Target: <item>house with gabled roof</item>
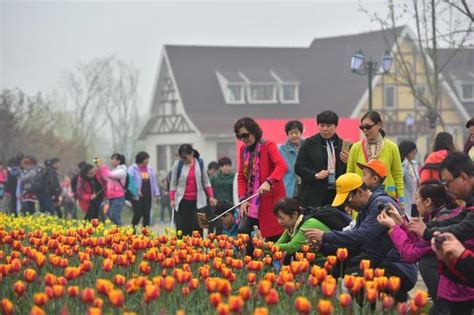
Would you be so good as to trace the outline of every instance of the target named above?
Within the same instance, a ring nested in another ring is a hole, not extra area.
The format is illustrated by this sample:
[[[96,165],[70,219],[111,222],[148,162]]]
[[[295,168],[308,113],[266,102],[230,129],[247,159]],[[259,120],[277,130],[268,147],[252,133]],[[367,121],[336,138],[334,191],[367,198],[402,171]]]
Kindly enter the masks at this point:
[[[382,56],[386,49],[394,50],[394,45],[382,30],[352,35],[315,39],[309,47],[292,48],[272,47],[237,47],[166,45],[163,49],[148,120],[141,133],[140,137],[151,156],[150,163],[159,170],[169,170],[180,143],[191,143],[203,156],[207,162],[222,156],[229,156],[235,161],[235,138],[232,125],[239,118],[246,116],[269,119],[289,119],[314,117],[320,112],[327,109],[333,110],[341,117],[360,118],[367,109],[367,80],[350,72],[350,60],[355,51],[361,48],[369,56]],[[373,108],[382,114],[387,135],[396,141],[415,136],[422,154],[428,150],[429,132],[426,121],[422,121],[423,110],[405,87],[399,86],[384,75],[376,75],[373,80]],[[469,102],[460,102],[459,90],[447,91],[452,83],[446,83],[442,102],[441,111],[445,111],[445,123],[460,145],[464,140],[463,124],[473,113],[466,111],[474,109]],[[467,68],[446,69],[450,75],[464,70],[462,80],[454,80],[452,85],[455,90],[457,82],[461,82],[461,89],[466,89],[466,81],[472,86],[473,80],[464,80],[469,68],[472,72],[473,62]],[[406,52],[416,56],[417,50],[412,41],[408,41]],[[410,36],[411,30],[406,26],[394,30],[404,36]],[[469,94],[464,94],[465,100],[470,101]],[[409,117],[415,124],[407,124]]]

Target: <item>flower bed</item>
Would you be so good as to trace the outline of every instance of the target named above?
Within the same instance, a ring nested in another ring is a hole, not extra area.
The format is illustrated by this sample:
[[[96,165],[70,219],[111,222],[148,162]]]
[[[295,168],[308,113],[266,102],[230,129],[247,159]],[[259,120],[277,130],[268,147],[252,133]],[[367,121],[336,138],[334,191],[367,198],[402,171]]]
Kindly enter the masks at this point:
[[[382,269],[371,269],[369,260],[360,264],[365,277],[347,276],[339,280],[329,274],[338,260],[343,262],[347,256],[347,249],[338,249],[337,256],[329,256],[324,267],[311,266],[314,256],[306,245],[290,265],[277,269],[285,255],[272,243],[253,240],[256,248],[253,257],[240,255],[249,238],[243,235],[235,239],[220,235],[210,235],[204,240],[197,233],[191,237],[181,237],[169,232],[158,236],[144,228],[139,235],[134,235],[132,228],[118,228],[106,223],[62,220],[51,216],[9,217],[0,212],[0,259],[1,307],[3,314],[225,314],[310,314],[392,312],[406,313],[408,309],[415,314],[426,305],[427,293],[419,290],[411,301],[395,305],[393,294],[400,288],[400,280],[395,277],[386,278]]]

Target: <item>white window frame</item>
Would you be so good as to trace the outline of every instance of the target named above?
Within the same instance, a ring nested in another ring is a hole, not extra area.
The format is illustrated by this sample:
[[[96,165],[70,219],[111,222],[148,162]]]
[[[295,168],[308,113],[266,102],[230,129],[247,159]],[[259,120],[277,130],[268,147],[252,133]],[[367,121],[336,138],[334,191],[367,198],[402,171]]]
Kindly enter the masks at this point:
[[[457,82],[458,88],[458,90],[461,101],[466,102],[470,102],[474,101],[474,81],[459,81]],[[463,93],[463,88],[461,87],[465,84],[470,84],[472,89],[472,98],[464,98]]]
[[[277,103],[277,84],[275,83],[255,83],[251,82],[247,87],[247,97],[250,104],[273,104]],[[269,86],[273,88],[272,95],[273,95],[272,99],[258,100],[253,99],[251,91],[252,91],[252,88],[260,87],[262,86]]]
[[[279,85],[279,94],[280,100],[282,104],[295,104],[299,103],[299,84],[293,83],[286,83],[286,82]],[[290,86],[294,88],[295,89],[294,93],[295,97],[294,99],[285,99],[284,96],[284,90],[285,86]]]
[[[397,86],[393,84],[388,84],[390,85],[384,85],[383,98],[383,108],[386,109],[393,110],[397,108]],[[387,94],[386,92],[387,88],[393,88],[393,93],[394,96],[393,101],[393,106],[387,106],[387,100],[386,96]]]
[[[415,109],[419,110],[426,109],[426,107],[420,103],[420,102],[416,96],[414,96]],[[423,88],[424,89],[423,94],[426,98],[427,94],[427,86],[423,84],[419,84],[421,85],[416,85],[415,87],[417,90],[417,92],[419,88]]]
[[[227,83],[225,86],[226,99],[226,103],[229,104],[245,104],[245,91],[246,85],[242,83]],[[230,87],[240,87],[240,100],[232,100],[231,97],[231,92]]]

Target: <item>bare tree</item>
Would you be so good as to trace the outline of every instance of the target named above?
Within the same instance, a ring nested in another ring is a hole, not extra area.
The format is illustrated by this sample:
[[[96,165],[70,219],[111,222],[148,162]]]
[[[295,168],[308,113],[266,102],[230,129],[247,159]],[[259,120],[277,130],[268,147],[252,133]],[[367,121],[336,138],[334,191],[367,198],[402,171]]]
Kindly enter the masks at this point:
[[[424,120],[428,124],[433,135],[438,121],[444,126],[443,119],[440,115],[440,105],[442,86],[442,73],[447,64],[453,59],[460,49],[469,45],[472,38],[472,20],[467,22],[461,20],[459,14],[454,13],[448,1],[434,0],[413,0],[408,3],[399,3],[392,0],[388,0],[389,15],[385,17],[367,11],[361,6],[361,10],[370,15],[374,21],[379,22],[387,43],[393,42],[395,46],[394,61],[398,73],[388,75],[400,85],[408,87],[412,94],[421,106],[425,107]],[[407,35],[402,39],[402,33],[397,26],[408,16],[415,23],[415,39]],[[419,52],[411,54],[404,53],[402,47],[404,41],[411,41]],[[449,54],[440,58],[441,47],[449,48]],[[422,70],[421,76],[417,67],[417,58],[421,58]],[[420,90],[420,84],[426,87]]]
[[[111,129],[114,151],[122,153],[127,157],[130,157],[134,149],[134,145],[138,136],[138,94],[137,90],[138,78],[138,71],[131,66],[119,60],[113,60],[109,63],[108,80],[109,84],[107,92],[104,110]]]
[[[445,2],[453,7],[471,20],[471,22],[474,22],[474,3],[471,2],[471,5],[468,5],[468,1],[466,0],[460,0],[462,1],[457,0],[455,1],[445,0]]]
[[[104,110],[107,100],[106,96],[110,87],[107,78],[113,57],[103,57],[94,59],[86,63],[79,63],[74,71],[67,72],[65,81],[67,106],[71,109],[73,114],[72,125],[72,138],[80,138],[85,147],[89,147],[93,142],[94,138],[102,128],[105,122]]]

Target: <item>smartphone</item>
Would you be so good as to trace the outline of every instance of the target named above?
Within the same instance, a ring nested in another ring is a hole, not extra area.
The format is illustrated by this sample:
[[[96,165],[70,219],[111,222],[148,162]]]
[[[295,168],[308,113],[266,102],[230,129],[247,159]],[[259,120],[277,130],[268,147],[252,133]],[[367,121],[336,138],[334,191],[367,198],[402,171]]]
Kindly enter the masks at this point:
[[[307,229],[302,227],[299,229],[304,232],[308,230]]]
[[[342,151],[349,152],[352,145],[352,142],[351,142],[347,140],[343,140],[342,147]]]
[[[412,219],[409,215],[405,214],[404,216],[408,222],[409,223],[411,223]]]
[[[257,233],[259,230],[258,226],[256,225],[254,225],[253,228],[255,233]]]
[[[447,238],[444,236],[434,236],[435,242],[435,247],[439,250],[443,249],[442,248],[442,245]]]

